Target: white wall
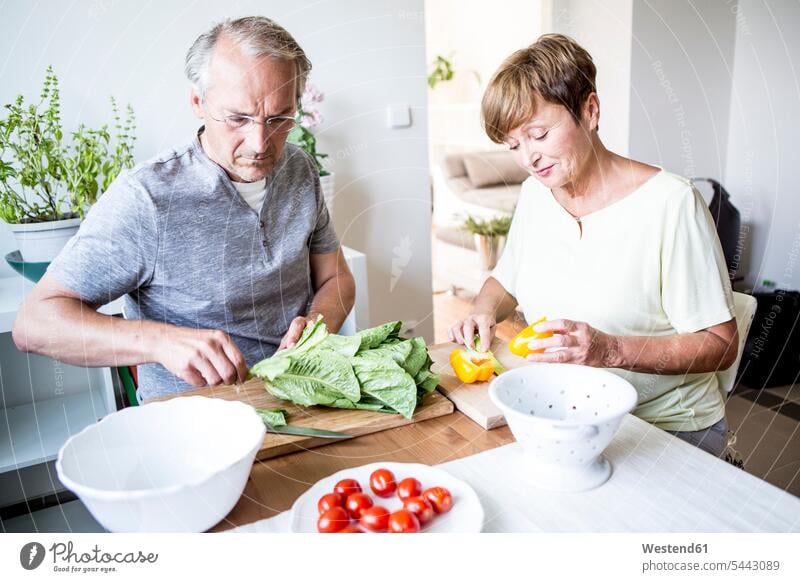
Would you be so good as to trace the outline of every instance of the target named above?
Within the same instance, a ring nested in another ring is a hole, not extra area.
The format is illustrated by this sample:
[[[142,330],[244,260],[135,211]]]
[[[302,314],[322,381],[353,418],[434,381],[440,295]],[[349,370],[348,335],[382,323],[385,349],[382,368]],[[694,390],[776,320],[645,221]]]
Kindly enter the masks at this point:
[[[724,174],[731,94],[731,74],[735,41],[735,1],[699,2],[688,0],[649,0],[633,4],[633,42],[631,64],[630,154],[634,158],[661,166],[670,171],[689,177],[708,176],[719,179]]]
[[[571,36],[591,54],[597,69],[596,81],[601,108],[600,129],[599,134],[605,146],[620,155],[627,155],[629,149],[631,58],[632,0],[552,0],[551,31]]]
[[[730,125],[727,147],[728,160],[725,183],[749,228],[749,248],[743,265],[749,285],[760,284],[763,279],[771,279],[781,288],[800,289],[800,152],[800,38],[797,33],[800,28],[800,5],[796,2],[764,2],[760,0],[739,0],[736,17],[737,30]]]
[[[445,152],[494,149],[499,147],[488,139],[480,124],[480,102],[487,84],[504,59],[517,50],[533,43],[542,32],[543,11],[549,6],[549,0],[510,0],[489,4],[484,0],[427,0],[425,4],[427,36],[426,55],[429,68],[437,55],[452,57],[455,73],[452,80],[440,83],[429,92],[429,129],[432,166],[436,164]]]
[[[138,121],[136,157],[139,161],[191,136],[198,125],[188,106],[188,86],[182,71],[184,55],[195,37],[222,18],[258,14],[271,16],[293,33],[315,64],[311,80],[328,96],[321,108],[327,122],[320,128],[320,151],[330,153],[337,183],[335,223],[343,243],[368,254],[371,322],[376,324],[393,318],[422,321],[417,330],[432,339],[430,252],[430,192],[427,167],[424,20],[422,0],[292,0],[252,0],[222,3],[209,0],[167,3],[78,0],[71,2],[28,3],[20,1],[4,3],[0,31],[0,103],[10,102],[19,91],[32,97],[38,94],[46,65],[53,64],[61,81],[65,127],[72,129],[81,121],[95,125],[109,118],[108,96],[113,94],[123,103],[130,102],[136,110]],[[393,131],[385,126],[385,109],[388,103],[404,103],[412,108],[413,127]],[[0,224],[0,254],[16,248],[5,226]]]

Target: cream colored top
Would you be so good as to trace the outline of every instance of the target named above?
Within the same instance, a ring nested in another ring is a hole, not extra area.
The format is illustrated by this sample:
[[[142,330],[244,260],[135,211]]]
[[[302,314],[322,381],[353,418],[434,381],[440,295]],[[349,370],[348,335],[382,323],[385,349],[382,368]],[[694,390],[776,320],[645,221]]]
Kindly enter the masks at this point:
[[[254,211],[260,212],[266,193],[266,178],[255,182],[248,183],[244,182],[232,182],[235,188],[240,195]]]
[[[517,300],[529,323],[543,316],[583,321],[606,333],[627,336],[659,336],[695,332],[734,318],[732,292],[721,247],[712,218],[702,197],[687,180],[662,170],[625,198],[579,219],[583,227],[558,203],[549,189],[530,177],[523,184],[505,250],[492,276]],[[724,417],[724,403],[715,373],[668,375],[637,373],[619,369],[610,369],[632,383],[639,393],[639,403],[633,414],[663,429],[691,431],[705,429]]]

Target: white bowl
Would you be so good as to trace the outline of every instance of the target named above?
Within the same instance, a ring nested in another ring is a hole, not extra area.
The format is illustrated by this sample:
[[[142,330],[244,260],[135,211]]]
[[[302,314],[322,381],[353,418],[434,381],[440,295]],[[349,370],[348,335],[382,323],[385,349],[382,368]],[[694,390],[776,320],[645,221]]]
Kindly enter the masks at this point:
[[[143,532],[200,532],[211,528],[226,516],[240,498],[250,472],[254,458],[264,439],[265,426],[252,407],[240,402],[194,396],[190,396],[128,408],[112,414],[70,438],[59,451],[56,468],[59,479],[83,501],[97,521],[110,531]]]
[[[514,436],[524,449],[533,483],[540,488],[561,491],[583,491],[602,485],[611,476],[611,465],[601,454],[614,437],[625,415],[635,408],[637,401],[637,392],[631,384],[617,375],[601,369],[569,364],[531,364],[502,374],[491,383],[489,390],[491,400],[501,409]]]

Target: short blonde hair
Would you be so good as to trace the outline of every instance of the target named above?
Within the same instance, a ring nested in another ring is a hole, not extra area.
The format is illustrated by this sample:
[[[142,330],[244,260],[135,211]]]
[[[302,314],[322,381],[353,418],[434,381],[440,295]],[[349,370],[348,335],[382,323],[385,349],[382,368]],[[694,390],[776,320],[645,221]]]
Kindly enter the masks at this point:
[[[562,34],[545,34],[529,47],[517,51],[505,60],[490,81],[482,99],[481,114],[484,129],[489,138],[496,143],[503,143],[509,132],[535,116],[537,99],[562,105],[567,108],[577,122],[581,116],[581,109],[589,95],[596,90],[596,68],[590,54],[572,39]]]

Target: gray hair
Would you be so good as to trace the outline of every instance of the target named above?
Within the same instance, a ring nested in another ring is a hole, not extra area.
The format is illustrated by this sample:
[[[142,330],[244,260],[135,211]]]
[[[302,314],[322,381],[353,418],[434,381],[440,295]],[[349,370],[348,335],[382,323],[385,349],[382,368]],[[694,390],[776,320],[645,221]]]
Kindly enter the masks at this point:
[[[288,31],[269,18],[258,16],[235,19],[228,19],[217,24],[196,39],[187,53],[185,63],[185,75],[196,88],[203,99],[209,87],[209,73],[211,57],[214,48],[221,35],[229,38],[249,56],[256,58],[267,56],[293,61],[296,68],[296,90],[298,103],[304,91],[307,78],[311,69],[311,63],[303,50]]]

